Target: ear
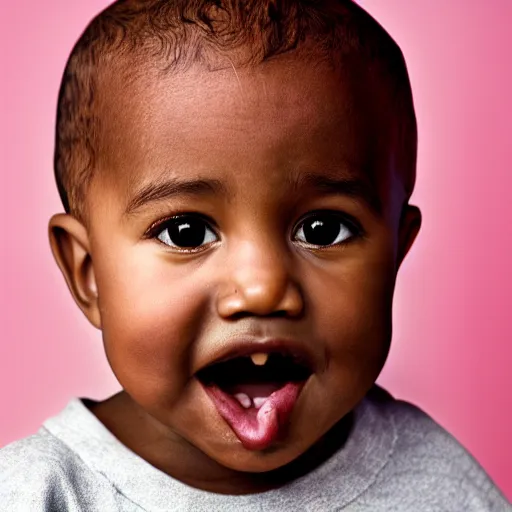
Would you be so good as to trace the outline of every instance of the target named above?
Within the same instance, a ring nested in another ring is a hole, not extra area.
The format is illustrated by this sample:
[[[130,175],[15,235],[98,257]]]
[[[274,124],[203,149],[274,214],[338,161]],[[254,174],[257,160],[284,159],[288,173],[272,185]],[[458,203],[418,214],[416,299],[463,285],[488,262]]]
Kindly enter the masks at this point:
[[[422,219],[421,212],[418,207],[406,203],[403,208],[400,221],[398,242],[397,263],[397,271],[413,244],[420,229]]]
[[[96,327],[101,329],[101,319],[98,304],[98,293],[90,251],[89,237],[85,226],[72,216],[67,214],[56,214],[49,221],[49,235],[51,248],[55,259],[63,275],[75,301],[88,319]]]

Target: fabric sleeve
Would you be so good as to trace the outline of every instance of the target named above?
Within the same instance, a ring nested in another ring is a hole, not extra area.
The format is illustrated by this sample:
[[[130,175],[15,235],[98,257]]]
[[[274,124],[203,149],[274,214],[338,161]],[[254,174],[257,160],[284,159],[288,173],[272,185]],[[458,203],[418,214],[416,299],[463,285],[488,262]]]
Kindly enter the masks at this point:
[[[58,440],[49,435],[37,434],[11,444],[0,450],[0,499],[1,509],[11,512],[47,512],[64,511],[68,512],[83,511],[114,511],[119,510],[114,489],[99,475],[95,475]]]

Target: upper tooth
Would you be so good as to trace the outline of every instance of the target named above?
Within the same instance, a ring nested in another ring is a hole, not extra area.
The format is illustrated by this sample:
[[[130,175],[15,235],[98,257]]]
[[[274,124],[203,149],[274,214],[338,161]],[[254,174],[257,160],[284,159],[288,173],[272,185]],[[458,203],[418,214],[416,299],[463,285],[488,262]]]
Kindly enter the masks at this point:
[[[259,366],[263,365],[267,362],[268,358],[268,353],[255,353],[250,356],[254,364]]]

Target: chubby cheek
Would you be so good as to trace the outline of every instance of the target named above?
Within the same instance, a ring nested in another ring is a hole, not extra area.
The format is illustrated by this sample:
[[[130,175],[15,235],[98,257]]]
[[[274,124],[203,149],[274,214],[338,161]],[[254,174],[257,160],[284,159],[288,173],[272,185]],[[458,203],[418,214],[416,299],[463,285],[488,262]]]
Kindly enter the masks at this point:
[[[104,344],[108,360],[116,376],[123,387],[138,403],[150,409],[174,407],[183,394],[191,373],[189,357],[191,344],[197,333],[206,300],[201,294],[204,284],[200,285],[185,265],[171,265],[166,256],[146,247],[142,247],[128,251],[110,252],[97,260],[103,263],[95,269],[99,292]]]
[[[394,285],[394,277],[392,252],[383,251],[374,257],[343,262],[343,267],[337,272],[333,272],[330,279],[323,279],[309,285],[313,306],[314,330],[321,335],[321,340],[324,346],[326,366],[316,377],[319,381],[317,403],[336,404],[325,419],[330,424],[349,411],[366,393],[378,377],[388,353],[391,336],[391,308]]]

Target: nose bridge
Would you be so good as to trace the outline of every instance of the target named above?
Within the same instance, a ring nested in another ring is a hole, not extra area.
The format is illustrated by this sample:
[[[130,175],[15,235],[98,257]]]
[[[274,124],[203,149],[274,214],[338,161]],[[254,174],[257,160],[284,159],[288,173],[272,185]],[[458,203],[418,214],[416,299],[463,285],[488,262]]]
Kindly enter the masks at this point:
[[[260,236],[257,240],[249,240],[241,243],[230,259],[231,261],[230,270],[233,278],[239,286],[244,288],[271,287],[276,289],[284,284],[284,281],[288,280],[289,265],[287,265],[288,258],[286,251],[270,240],[269,237]]]
[[[295,316],[302,311],[303,303],[298,284],[294,282],[291,265],[290,255],[284,242],[280,243],[275,240],[267,233],[260,232],[233,245],[229,251],[225,265],[225,292],[224,297],[220,304],[219,312],[227,316],[240,313],[262,315],[278,313]]]

